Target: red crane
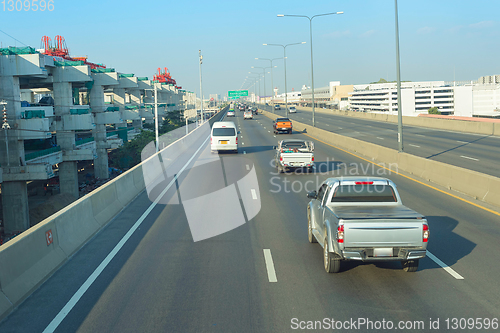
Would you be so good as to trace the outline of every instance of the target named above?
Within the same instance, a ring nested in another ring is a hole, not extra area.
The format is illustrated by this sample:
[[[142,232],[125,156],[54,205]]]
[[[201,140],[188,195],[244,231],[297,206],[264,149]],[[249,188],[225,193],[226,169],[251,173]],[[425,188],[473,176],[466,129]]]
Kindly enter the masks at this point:
[[[89,65],[92,69],[99,68],[106,68],[106,66],[99,64],[92,63],[87,61],[87,56],[81,57],[73,57],[69,56],[69,51],[66,45],[64,37],[57,35],[54,39],[56,44],[53,47],[51,38],[47,36],[43,36],[41,40],[41,44],[44,50],[42,53],[50,56],[63,58],[64,60],[73,61],[83,61],[85,65]]]
[[[157,81],[161,83],[166,83],[176,85],[176,80],[172,78],[170,73],[168,72],[168,68],[165,67],[162,73],[161,68],[158,68],[158,74],[154,75],[153,80]]]

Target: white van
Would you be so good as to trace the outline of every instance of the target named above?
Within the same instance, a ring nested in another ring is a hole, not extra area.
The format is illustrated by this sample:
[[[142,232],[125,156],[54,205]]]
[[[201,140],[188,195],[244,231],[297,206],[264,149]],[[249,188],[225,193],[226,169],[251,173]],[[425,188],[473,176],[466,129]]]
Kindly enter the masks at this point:
[[[212,127],[211,134],[211,151],[213,152],[222,150],[226,150],[233,151],[237,153],[238,145],[238,137],[237,139],[238,132],[234,122],[226,121],[220,121],[218,122],[214,122]]]

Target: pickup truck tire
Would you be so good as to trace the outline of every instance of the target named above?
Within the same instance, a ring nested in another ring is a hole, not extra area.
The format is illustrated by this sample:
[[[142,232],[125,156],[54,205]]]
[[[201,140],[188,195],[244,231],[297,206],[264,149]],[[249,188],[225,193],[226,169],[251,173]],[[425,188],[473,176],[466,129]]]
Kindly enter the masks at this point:
[[[405,272],[413,272],[417,271],[419,263],[419,259],[413,259],[415,260],[410,260],[402,261],[401,263]]]
[[[327,239],[325,238],[324,242],[323,253],[324,263],[324,267],[327,273],[338,273],[340,269],[340,259],[334,257],[332,253],[329,251]]]
[[[308,215],[307,213],[308,221],[308,239],[310,243],[317,243],[317,241],[315,237],[312,232],[312,225],[311,220],[310,211],[308,208]]]
[[[292,134],[292,130],[288,130],[288,134]]]

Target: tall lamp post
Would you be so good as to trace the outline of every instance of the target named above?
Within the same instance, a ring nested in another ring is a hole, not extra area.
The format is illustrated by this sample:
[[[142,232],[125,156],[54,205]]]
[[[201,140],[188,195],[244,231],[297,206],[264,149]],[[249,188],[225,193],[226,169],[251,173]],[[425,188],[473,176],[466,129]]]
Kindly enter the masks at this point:
[[[398,17],[397,0],[395,0],[395,24],[396,46],[396,59],[397,81],[397,88],[398,110],[398,148],[399,152],[403,152],[404,149],[403,144],[403,138],[402,115],[401,89],[400,66],[399,42],[398,21]],[[392,96],[391,98],[391,104],[392,102]]]
[[[266,96],[265,80],[265,69],[269,68],[271,67],[259,67],[251,66],[251,68],[259,68],[263,70],[264,86],[264,101]]]
[[[315,126],[315,109],[314,88],[314,84],[313,63],[313,53],[312,32],[312,21],[315,17],[322,16],[341,14],[343,14],[343,12],[331,12],[333,13],[328,13],[315,15],[311,17],[304,15],[289,15],[279,14],[276,16],[281,17],[303,17],[309,19],[310,23],[310,32],[311,64],[311,78],[312,98],[312,125]]]
[[[201,109],[201,122],[202,124],[204,120],[203,107],[203,102],[202,83],[202,63],[203,57],[201,54],[201,50],[199,50],[199,64],[200,82],[200,91]]]
[[[288,113],[287,94],[287,89],[286,70],[286,47],[293,45],[297,45],[304,44],[307,42],[303,42],[299,43],[293,43],[284,45],[280,44],[262,44],[265,46],[279,46],[283,47],[284,55],[283,59],[284,61],[284,68],[285,86],[285,101],[286,113],[286,117],[288,117]]]
[[[251,72],[247,72],[250,74],[255,74],[259,76],[255,78],[258,79],[259,87],[259,98],[260,100],[261,92],[260,85],[260,81],[262,77],[261,75],[262,75],[261,73]]]
[[[274,93],[273,76],[273,67],[272,63],[274,60],[278,60],[283,58],[276,58],[272,59],[266,58],[255,58],[255,60],[266,60],[270,61],[271,73],[271,84],[272,88],[271,97],[272,110],[273,114],[275,112],[274,105]],[[276,67],[275,65],[274,67]]]

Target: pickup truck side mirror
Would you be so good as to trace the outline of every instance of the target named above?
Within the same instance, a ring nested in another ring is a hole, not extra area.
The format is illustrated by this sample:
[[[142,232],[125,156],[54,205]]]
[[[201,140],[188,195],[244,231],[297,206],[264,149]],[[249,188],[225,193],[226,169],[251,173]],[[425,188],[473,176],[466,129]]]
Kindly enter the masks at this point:
[[[313,192],[308,192],[307,194],[307,198],[314,199],[318,198],[317,197],[317,192],[315,191],[311,191]]]
[[[241,134],[241,131],[238,131],[237,134]]]

